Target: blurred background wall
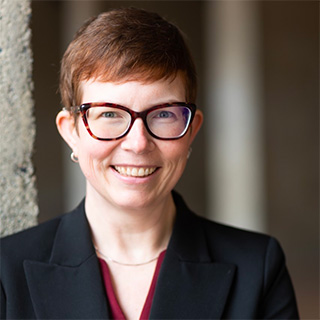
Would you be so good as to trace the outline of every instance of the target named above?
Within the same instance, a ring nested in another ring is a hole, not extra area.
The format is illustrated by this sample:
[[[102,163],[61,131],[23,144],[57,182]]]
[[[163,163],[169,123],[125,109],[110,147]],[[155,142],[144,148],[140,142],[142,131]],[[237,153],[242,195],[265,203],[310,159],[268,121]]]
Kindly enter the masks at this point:
[[[70,153],[55,129],[55,116],[61,107],[58,92],[59,63],[62,55],[77,28],[89,17],[111,8],[122,6],[135,6],[158,12],[179,26],[185,33],[197,66],[200,86],[197,104],[205,115],[204,127],[194,143],[193,150],[186,172],[176,188],[183,194],[189,205],[197,213],[215,220],[248,229],[266,232],[278,238],[285,251],[289,270],[293,279],[302,319],[319,319],[319,246],[318,157],[319,137],[318,133],[319,5],[317,1],[49,1],[32,1],[32,41],[34,60],[34,72],[37,137],[34,159],[37,176],[40,212],[39,221],[44,221],[74,207],[84,195],[84,180],[77,166],[69,160]]]

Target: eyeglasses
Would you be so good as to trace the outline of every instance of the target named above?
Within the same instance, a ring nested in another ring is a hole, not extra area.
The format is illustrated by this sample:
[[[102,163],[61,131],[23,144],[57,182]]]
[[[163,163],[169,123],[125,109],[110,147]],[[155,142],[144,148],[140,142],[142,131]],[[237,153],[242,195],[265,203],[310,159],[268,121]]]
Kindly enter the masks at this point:
[[[115,140],[124,137],[131,129],[136,119],[141,118],[148,132],[152,137],[163,140],[172,140],[181,138],[185,135],[194,117],[196,110],[196,104],[180,102],[170,103],[154,106],[142,112],[136,112],[123,106],[111,103],[103,102],[86,103],[79,106],[75,106],[63,109],[73,113],[80,113],[84,124],[89,134],[94,138],[98,140]]]

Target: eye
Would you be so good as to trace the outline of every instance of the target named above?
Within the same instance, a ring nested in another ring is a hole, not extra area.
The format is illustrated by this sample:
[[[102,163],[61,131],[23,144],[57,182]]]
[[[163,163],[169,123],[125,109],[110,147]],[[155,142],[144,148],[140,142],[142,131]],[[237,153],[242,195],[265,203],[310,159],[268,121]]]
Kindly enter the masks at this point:
[[[118,116],[116,112],[109,111],[105,112],[101,113],[101,115],[99,116],[106,118],[114,118]]]
[[[161,118],[172,118],[174,115],[174,113],[167,111],[162,110],[162,111],[159,112],[156,116],[156,117]]]
[[[107,122],[114,121],[118,121],[122,120],[126,121],[129,115],[124,111],[115,108],[103,107],[91,107],[87,112],[87,118],[91,121],[109,121]]]

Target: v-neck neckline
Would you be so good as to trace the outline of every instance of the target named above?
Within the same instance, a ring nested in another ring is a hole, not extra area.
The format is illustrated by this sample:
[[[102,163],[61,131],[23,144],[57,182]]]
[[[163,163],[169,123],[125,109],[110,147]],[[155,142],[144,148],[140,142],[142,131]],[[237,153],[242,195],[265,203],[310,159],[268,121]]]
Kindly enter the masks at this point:
[[[104,283],[109,304],[111,310],[112,318],[119,320],[126,320],[125,316],[120,306],[113,287],[110,270],[105,260],[99,258],[100,267],[102,272]],[[158,256],[157,262],[149,290],[143,307],[139,319],[141,320],[145,320],[149,318],[150,313],[153,299],[156,285],[162,263],[165,256],[166,250],[165,250]]]

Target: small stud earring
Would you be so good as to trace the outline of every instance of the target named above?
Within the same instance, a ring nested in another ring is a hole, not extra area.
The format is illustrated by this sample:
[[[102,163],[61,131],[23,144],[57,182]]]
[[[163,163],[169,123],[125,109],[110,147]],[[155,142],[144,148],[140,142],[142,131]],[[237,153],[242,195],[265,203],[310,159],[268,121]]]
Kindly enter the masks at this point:
[[[192,147],[190,147],[188,151],[187,158],[188,160],[192,152]]]
[[[79,161],[78,157],[76,156],[75,155],[73,151],[70,156],[71,160],[76,163],[80,162]]]

